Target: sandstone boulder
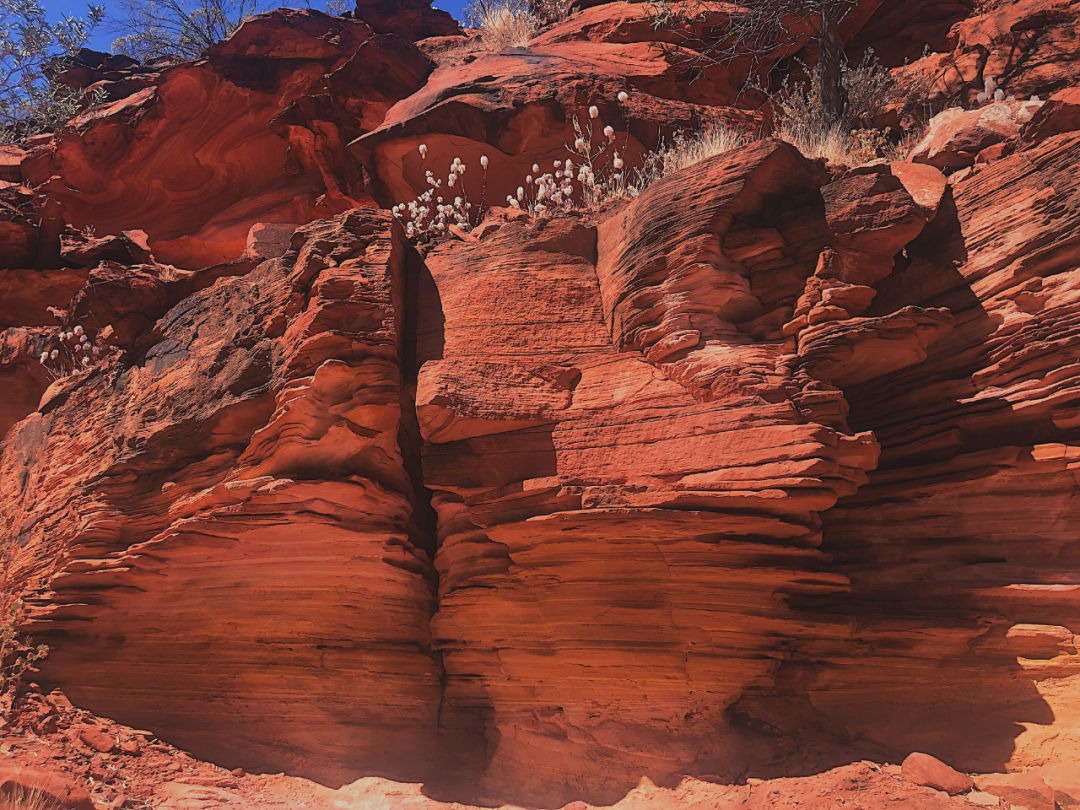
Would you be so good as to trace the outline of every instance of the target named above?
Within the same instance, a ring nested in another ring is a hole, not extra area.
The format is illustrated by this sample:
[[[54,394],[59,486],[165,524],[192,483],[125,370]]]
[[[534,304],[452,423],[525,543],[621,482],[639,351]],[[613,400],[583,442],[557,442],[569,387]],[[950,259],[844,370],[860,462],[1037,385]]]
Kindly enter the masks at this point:
[[[26,151],[14,145],[5,144],[0,146],[0,182],[19,184],[22,180],[21,165]]]
[[[1074,86],[1055,92],[1022,129],[1022,136],[1026,142],[1039,141],[1057,134],[1080,130],[1080,86]]]
[[[915,752],[906,757],[902,764],[902,774],[904,779],[915,784],[930,787],[954,795],[971,790],[975,784],[971,777],[957,771],[931,755]]]
[[[990,774],[980,777],[975,781],[980,790],[1003,799],[1012,807],[1030,810],[1055,810],[1059,807],[1054,789],[1035,773],[1022,772],[1024,773]]]
[[[369,201],[360,172],[344,163],[343,144],[381,122],[382,113],[394,100],[417,89],[428,66],[427,60],[409,43],[387,44],[367,23],[309,11],[279,10],[248,19],[229,40],[211,48],[205,59],[164,69],[146,87],[74,119],[72,128],[22,162],[28,181],[61,205],[64,220],[79,230],[91,224],[102,234],[137,228],[145,231],[158,259],[192,269],[240,257],[249,229],[256,222],[304,223]],[[335,90],[336,103],[328,104],[327,83]],[[323,77],[341,72],[337,81]]]
[[[10,796],[18,797],[20,792],[25,796],[39,796],[38,801],[51,802],[65,810],[96,810],[95,806],[87,792],[77,785],[71,780],[57,773],[38,768],[7,767],[0,768],[0,799]]]
[[[912,149],[908,157],[912,162],[929,164],[941,170],[953,171],[973,164],[979,152],[995,144],[1018,139],[1022,126],[1031,121],[1035,111],[1041,106],[1040,102],[1020,102],[1000,101],[970,110],[948,109],[935,116],[929,123],[926,134]]]

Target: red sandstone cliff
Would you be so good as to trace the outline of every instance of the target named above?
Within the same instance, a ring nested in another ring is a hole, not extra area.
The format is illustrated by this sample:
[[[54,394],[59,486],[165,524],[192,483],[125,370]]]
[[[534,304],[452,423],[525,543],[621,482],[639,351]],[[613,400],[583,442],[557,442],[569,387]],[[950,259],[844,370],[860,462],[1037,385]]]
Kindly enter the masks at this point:
[[[0,524],[4,598],[24,600],[21,630],[51,648],[34,680],[97,716],[147,731],[215,765],[303,777],[335,787],[369,775],[426,784],[437,798],[557,806],[573,800],[612,804],[647,779],[665,786],[693,776],[686,793],[638,793],[643,806],[782,806],[862,795],[868,806],[972,806],[861,765],[819,785],[778,780],[771,803],[743,784],[725,805],[705,784],[808,775],[863,759],[895,762],[924,750],[968,772],[1024,771],[1062,807],[1080,806],[1080,498],[1080,103],[1078,3],[1026,0],[975,11],[968,3],[863,3],[843,34],[853,53],[872,45],[899,73],[924,72],[935,100],[971,106],[987,75],[1024,100],[946,114],[907,160],[829,167],[772,138],[712,157],[603,207],[543,219],[503,212],[473,232],[418,250],[386,208],[423,190],[425,166],[489,156],[488,200],[501,200],[534,164],[564,157],[569,120],[594,102],[619,128],[628,161],[674,131],[713,120],[760,124],[759,102],[738,92],[753,64],[724,65],[689,83],[682,70],[703,31],[657,32],[644,3],[590,3],[522,48],[460,56],[457,28],[423,4],[360,3],[353,20],[290,10],[258,16],[196,63],[91,76],[111,97],[59,134],[0,151]],[[68,715],[32,691],[8,732],[62,740],[70,763],[125,753],[105,745],[95,756]],[[99,346],[93,362],[54,381],[37,357],[54,345],[57,323]],[[739,11],[717,2],[708,26]],[[808,55],[802,40],[771,59]],[[240,806],[276,806],[266,792]]]

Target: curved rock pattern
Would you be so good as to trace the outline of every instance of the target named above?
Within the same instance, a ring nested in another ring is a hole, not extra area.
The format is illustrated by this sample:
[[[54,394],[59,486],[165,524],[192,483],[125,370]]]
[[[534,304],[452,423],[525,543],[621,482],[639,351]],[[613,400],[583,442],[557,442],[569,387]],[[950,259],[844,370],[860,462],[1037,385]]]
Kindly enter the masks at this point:
[[[65,685],[72,699],[98,712],[155,731],[206,756],[239,766],[281,769],[337,781],[359,769],[416,779],[431,755],[439,698],[439,665],[427,642],[434,592],[423,514],[398,441],[411,417],[402,400],[401,369],[404,244],[387,214],[361,209],[299,232],[287,256],[186,298],[155,325],[156,343],[135,362],[69,377],[51,387],[39,411],[8,434],[3,463],[3,521],[20,541],[12,569],[17,577],[34,576],[62,561],[47,590],[27,605],[31,630],[54,649],[42,674]]]
[[[912,160],[828,167],[773,139],[714,156],[601,209],[552,219],[496,210],[472,233],[415,252],[384,206],[416,194],[426,169],[464,158],[470,192],[479,191],[478,155],[489,154],[486,201],[515,188],[532,163],[563,158],[571,119],[597,102],[631,161],[665,132],[715,119],[753,125],[761,114],[733,106],[743,65],[684,83],[680,51],[737,10],[720,2],[681,35],[653,30],[646,3],[591,3],[520,50],[453,56],[456,26],[419,0],[390,15],[383,0],[362,0],[353,20],[297,11],[262,14],[197,63],[68,78],[106,83],[114,99],[28,151],[0,150],[0,543],[5,596],[25,595],[28,629],[52,648],[41,677],[93,711],[144,728],[228,767],[292,772],[335,785],[370,773],[423,782],[450,799],[554,805],[581,798],[609,805],[647,778],[673,785],[684,773],[715,781],[810,772],[868,757],[898,761],[917,749],[968,771],[1039,766],[1048,784],[1067,779],[1080,742],[1080,550],[1077,478],[1080,462],[1080,191],[1071,33],[1076,0],[1027,0],[975,15],[960,1],[913,20],[922,5],[859,4],[843,35],[860,49],[890,28],[904,31],[896,54],[925,34],[941,47],[913,70],[953,59],[938,94],[969,94],[999,63],[1009,35],[1040,34],[1004,86],[1056,92],[1044,105],[1008,101],[946,116]],[[57,332],[80,325],[105,351],[90,369],[53,381],[36,358]]]
[[[360,172],[345,163],[343,144],[379,123],[387,106],[421,85],[430,66],[414,46],[392,35],[378,35],[363,21],[330,17],[319,12],[279,10],[247,20],[230,40],[211,49],[203,60],[166,67],[154,83],[77,119],[74,131],[61,134],[52,145],[36,149],[23,162],[24,175],[62,205],[66,221],[78,229],[91,224],[107,234],[134,227],[146,231],[159,259],[192,269],[240,257],[249,228],[258,221],[300,224],[369,202]]]

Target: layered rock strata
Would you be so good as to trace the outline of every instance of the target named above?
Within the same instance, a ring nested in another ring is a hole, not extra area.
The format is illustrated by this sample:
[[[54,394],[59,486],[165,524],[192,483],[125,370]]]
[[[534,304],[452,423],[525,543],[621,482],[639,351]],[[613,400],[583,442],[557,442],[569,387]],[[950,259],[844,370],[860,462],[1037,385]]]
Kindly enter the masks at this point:
[[[561,800],[588,790],[597,802],[621,794],[643,773],[662,781],[684,771],[737,774],[754,754],[745,729],[732,725],[729,709],[746,693],[769,693],[779,662],[801,655],[804,639],[846,638],[844,618],[792,610],[791,603],[847,591],[820,554],[820,513],[856,489],[876,462],[877,446],[870,434],[853,434],[822,400],[837,400],[838,391],[799,356],[798,335],[782,335],[798,300],[814,287],[817,254],[830,242],[845,240],[829,229],[819,185],[825,178],[787,144],[764,142],[659,183],[595,229],[575,220],[505,225],[471,245],[449,245],[426,258],[438,296],[422,304],[417,412],[424,443],[424,478],[439,518],[440,598],[433,629],[446,671],[444,718],[483,725],[485,782],[490,789]],[[880,373],[918,361],[948,327],[936,312],[909,307],[887,340],[895,348]],[[862,334],[868,322],[834,305],[831,324]],[[819,349],[839,367],[852,363],[852,352]],[[895,178],[893,190],[915,205]],[[924,333],[914,322],[934,324]]]
[[[112,97],[59,135],[0,152],[0,514],[4,597],[25,596],[28,629],[52,648],[40,678],[94,711],[146,729],[226,766],[288,771],[336,784],[372,773],[444,784],[445,797],[556,804],[579,798],[610,804],[647,776],[659,782],[812,772],[863,756],[897,761],[918,748],[966,769],[1068,768],[1080,743],[1077,502],[1079,193],[1076,178],[1075,1],[1026,0],[972,15],[964,1],[937,6],[859,3],[842,32],[859,50],[898,30],[897,61],[919,40],[940,50],[908,67],[938,79],[929,100],[973,99],[988,75],[1022,97],[938,119],[946,147],[915,151],[920,163],[877,161],[852,169],[810,161],[773,139],[710,158],[625,199],[569,216],[536,219],[506,209],[419,256],[385,210],[425,188],[424,170],[464,158],[469,191],[497,201],[539,163],[566,157],[567,137],[595,103],[630,165],[663,134],[717,120],[753,129],[762,117],[739,87],[751,67],[741,63],[686,82],[685,59],[737,9],[718,2],[680,31],[656,30],[646,3],[591,3],[523,48],[454,55],[456,26],[418,0],[391,19],[382,0],[363,0],[353,20],[295,11],[259,16],[197,63],[83,71]],[[100,350],[92,363],[58,373],[39,354],[79,326]],[[764,61],[806,56],[807,30]],[[1056,90],[1045,106],[1024,97]]]
[[[909,265],[880,285],[875,308],[906,304],[946,306],[955,314],[955,329],[930,347],[927,361],[891,376],[889,386],[856,386],[847,390],[854,426],[872,431],[882,445],[882,463],[867,485],[826,513],[824,546],[852,580],[857,646],[812,679],[811,701],[828,721],[893,750],[933,750],[961,768],[983,770],[1056,760],[1058,752],[1076,745],[1080,716],[1076,695],[1080,663],[1075,633],[1080,612],[1080,502],[1077,498],[1080,414],[1080,313],[1075,294],[1080,272],[1080,189],[1074,169],[1080,138],[1074,131],[996,162],[951,187],[955,209],[908,247]]]
[[[155,324],[155,342],[139,357],[62,379],[47,391],[39,411],[8,434],[1,476],[6,483],[1,517],[18,542],[7,573],[30,580],[62,563],[43,593],[28,603],[29,630],[53,648],[42,676],[65,685],[74,702],[155,732],[221,763],[302,773],[332,782],[360,770],[416,779],[430,757],[439,702],[439,665],[427,642],[435,589],[423,514],[402,448],[410,433],[411,406],[402,400],[404,245],[388,214],[361,210],[300,230],[286,256],[187,297]]]

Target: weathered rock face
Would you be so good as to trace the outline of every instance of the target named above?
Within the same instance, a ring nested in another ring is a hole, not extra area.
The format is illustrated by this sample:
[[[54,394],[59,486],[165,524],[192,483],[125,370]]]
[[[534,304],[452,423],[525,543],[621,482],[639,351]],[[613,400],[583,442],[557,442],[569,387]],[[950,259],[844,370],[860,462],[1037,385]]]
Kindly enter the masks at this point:
[[[788,145],[765,141],[661,182],[594,229],[574,220],[505,226],[469,247],[449,245],[426,260],[439,296],[422,309],[417,412],[424,445],[424,478],[439,517],[440,606],[433,626],[446,671],[444,715],[484,721],[487,740],[485,779],[490,789],[563,801],[588,784],[597,802],[621,795],[642,773],[664,780],[688,770],[729,775],[745,768],[753,747],[728,711],[746,693],[769,693],[779,659],[800,654],[805,638],[841,640],[848,628],[838,617],[792,610],[791,603],[847,590],[819,554],[820,513],[857,488],[877,460],[873,437],[847,431],[837,389],[812,370],[853,366],[862,350],[821,346],[825,326],[871,336],[887,321],[891,332],[870,351],[887,354],[868,379],[925,358],[925,347],[949,330],[943,314],[915,309],[876,319],[856,318],[868,302],[851,295],[812,323],[786,327],[799,300],[828,288],[829,274],[815,275],[823,247],[849,244],[857,227],[818,191],[824,176]],[[916,205],[900,183],[888,173],[897,210]],[[837,211],[834,232],[824,212]]]
[[[1076,747],[1080,715],[1077,694],[1080,658],[1076,644],[1080,502],[1076,499],[1080,313],[1075,291],[1080,275],[1080,189],[1074,169],[1080,138],[1074,131],[996,162],[950,187],[956,210],[942,212],[932,228],[908,247],[909,265],[880,284],[875,311],[908,304],[948,307],[956,319],[953,331],[930,346],[927,361],[892,375],[888,386],[866,385],[847,389],[854,427],[872,431],[882,445],[882,461],[866,486],[825,514],[824,547],[853,582],[851,596],[858,615],[857,649],[814,677],[810,702],[830,721],[839,721],[853,734],[902,750],[930,750],[960,768],[992,770],[1055,759],[1051,746]]]
[[[1080,458],[1080,189],[1074,89],[1066,86],[1024,121],[1022,99],[946,115],[915,159],[843,169],[808,160],[786,143],[768,139],[706,159],[628,198],[555,219],[495,210],[479,228],[416,253],[384,206],[417,193],[428,167],[463,158],[475,193],[479,154],[488,154],[487,203],[518,184],[530,165],[563,157],[571,119],[597,102],[631,161],[663,131],[707,120],[756,121],[759,114],[728,106],[742,77],[734,67],[685,84],[678,62],[688,39],[654,28],[644,3],[591,4],[522,49],[453,57],[418,39],[456,31],[420,1],[392,17],[374,0],[345,21],[299,11],[259,16],[200,62],[135,74],[105,64],[114,99],[53,141],[0,153],[0,528],[4,594],[26,597],[26,629],[52,648],[40,676],[86,708],[152,732],[226,766],[289,772],[336,784],[373,773],[435,785],[449,798],[555,805],[582,798],[609,805],[647,778],[670,785],[686,773],[713,781],[809,772],[866,757],[899,761],[915,750],[964,770],[1069,769],[1080,746],[1080,507],[1075,496]],[[1069,38],[1038,42],[1013,80],[1043,89],[1067,81]],[[38,357],[57,337],[79,325],[101,352],[55,382]],[[1032,27],[1045,0],[969,17],[933,42],[966,54],[997,14]],[[900,20],[896,5],[860,4],[843,35],[863,47]],[[737,10],[717,3],[685,33],[700,37]],[[930,21],[966,17],[962,2],[905,28],[914,42]],[[1058,3],[1041,31],[1057,32],[1076,4]],[[949,92],[968,92],[996,55],[983,65]]]
[[[434,71],[422,89],[390,108],[381,126],[350,144],[350,152],[372,172],[375,197],[386,206],[410,200],[426,188],[425,172],[431,169],[440,180],[455,156],[471,168],[463,179],[474,199],[499,204],[524,181],[534,164],[550,167],[553,160],[567,158],[566,143],[574,140],[573,120],[590,128],[589,106],[598,106],[602,123],[596,126],[597,143],[604,124],[611,124],[618,132],[620,152],[633,164],[665,137],[708,121],[724,121],[741,128],[756,128],[759,116],[731,108],[708,106],[732,103],[738,91],[727,70],[716,70],[698,83],[685,82],[689,62],[696,53],[685,48],[671,49],[658,41],[647,6],[635,3],[615,3],[581,13],[548,30],[527,48],[511,48],[495,53],[474,54],[465,62],[447,60]],[[479,156],[487,155],[490,166],[481,178]],[[631,94],[626,105],[616,102],[620,91]],[[430,148],[425,160],[417,149],[422,143]],[[602,22],[615,28],[595,28]]]
[[[72,699],[102,714],[154,730],[204,755],[236,765],[294,771],[333,781],[361,770],[415,779],[430,759],[439,700],[439,667],[426,640],[434,595],[425,518],[401,448],[411,432],[401,379],[404,247],[387,214],[361,210],[299,232],[287,256],[186,298],[157,322],[154,346],[126,363],[63,379],[48,391],[39,411],[8,434],[3,463],[3,520],[19,543],[8,574],[31,577],[63,560],[61,569],[28,611],[35,634],[55,647],[42,674],[67,686]]]
[[[39,148],[22,162],[24,175],[62,205],[64,220],[78,229],[91,224],[107,234],[134,227],[146,231],[159,259],[192,269],[240,257],[249,228],[258,221],[300,224],[368,202],[361,172],[343,161],[343,144],[381,122],[383,112],[393,101],[418,89],[430,65],[415,47],[393,34],[378,35],[364,21],[335,18],[317,12],[280,10],[248,20],[229,41],[211,49],[204,60],[168,67],[150,84],[78,119],[74,131],[58,136],[54,145]]]
[[[882,53],[888,66],[897,66],[900,77],[917,78],[918,94],[934,108],[973,104],[986,79],[992,77],[1005,92],[1022,101],[1036,94],[1045,99],[1049,94],[1080,82],[1080,4],[1075,0],[1022,0],[1005,3],[976,4],[979,13],[970,14],[963,8],[969,0],[961,0],[957,3],[933,3],[930,13],[920,13],[919,4],[884,4],[878,13],[879,24],[872,20],[855,44]],[[926,29],[936,13],[956,21],[942,43],[940,27],[929,35]],[[933,52],[918,58],[928,46]],[[907,41],[908,47],[894,47]]]

